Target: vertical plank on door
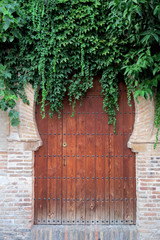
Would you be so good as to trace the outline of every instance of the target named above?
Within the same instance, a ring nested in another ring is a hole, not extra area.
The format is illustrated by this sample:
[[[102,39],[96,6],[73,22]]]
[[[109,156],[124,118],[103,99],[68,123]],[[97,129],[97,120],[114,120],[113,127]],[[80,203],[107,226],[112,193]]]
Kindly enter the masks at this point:
[[[114,134],[114,139],[115,139],[114,143],[115,161],[115,179],[114,177],[115,185],[115,224],[123,224],[123,143],[123,107],[124,95],[122,89],[123,91],[123,85],[121,82],[119,85],[119,102],[118,100],[119,106],[119,111],[117,111],[116,120],[117,118],[116,125],[116,134]]]
[[[58,156],[56,164],[57,164],[57,182],[56,180],[57,187],[56,191],[57,199],[57,207],[56,212],[57,220],[57,224],[61,224],[62,222],[62,208],[61,210],[62,204],[62,167],[63,151],[62,142],[63,138],[62,131],[63,117],[62,114],[60,120],[57,115],[57,119],[58,121],[57,128],[58,135],[57,138],[57,154]]]
[[[84,113],[86,117],[86,126],[85,139],[86,143],[85,147],[86,157],[86,204],[86,224],[94,224],[95,222],[95,174],[95,126],[95,107],[94,100],[91,96],[87,96],[85,104],[85,111]]]
[[[66,178],[67,186],[67,197],[66,195],[67,201],[67,224],[75,224],[75,213],[76,207],[75,209],[76,191],[76,160],[77,156],[76,151],[76,140],[77,136],[76,123],[76,116],[72,117],[71,118],[72,112],[72,108],[68,103],[65,110],[66,112],[66,130],[65,132],[63,128],[63,136],[66,136],[66,143],[67,145],[66,150],[66,154],[65,159],[66,157],[66,162],[67,176],[66,174],[67,180]]]
[[[58,156],[57,149],[57,143],[58,133],[57,128],[58,120],[56,115],[53,116],[53,119],[48,118],[48,195],[47,199],[48,205],[48,221],[47,219],[48,224],[56,224],[57,222],[56,212],[57,206],[57,196],[56,192],[57,184],[56,185],[57,177],[57,160]]]
[[[36,195],[36,199],[35,208],[36,214],[34,215],[38,218],[34,220],[36,224],[47,224],[47,185],[48,165],[48,152],[47,154],[48,146],[48,117],[46,113],[46,119],[42,119],[42,117],[40,113],[40,104],[39,106],[38,104],[37,109],[36,119],[38,126],[42,126],[41,127],[39,131],[43,144],[43,146],[39,148],[38,154],[36,154],[36,161],[35,174],[37,185],[35,185],[36,189],[35,188]]]
[[[76,180],[76,199],[78,199],[76,202],[76,223],[79,224],[85,224],[85,179],[86,174],[85,171],[85,145],[86,147],[85,138],[85,115],[83,109],[84,111],[85,102],[85,98],[83,101],[83,105],[77,104],[76,110],[77,124],[77,147],[76,145],[77,150],[77,154],[76,173],[77,171]]]
[[[61,157],[62,147],[62,118],[58,120],[58,114],[54,114],[52,119],[48,117],[48,197],[47,201],[48,205],[48,224],[60,224],[61,222],[61,161],[62,155]]]
[[[95,147],[96,163],[95,167],[96,173],[96,219],[96,224],[104,224],[105,222],[105,174],[105,167],[104,169],[105,163],[105,142],[104,140],[105,136],[104,131],[105,127],[104,127],[106,123],[104,117],[103,110],[102,97],[98,95],[95,97],[94,104],[95,102],[95,118],[96,122],[95,131],[95,140],[96,142]]]
[[[104,164],[105,176],[104,175],[105,179],[105,224],[109,224],[110,222],[110,151],[109,153],[110,149],[109,150],[110,142],[109,143],[110,136],[110,126],[108,124],[108,115],[104,110],[103,114],[104,120],[104,135],[105,153],[105,160]]]
[[[113,125],[110,125],[110,151],[109,149],[110,157],[110,224],[115,224],[115,150],[114,145],[115,147],[115,141]]]
[[[63,120],[62,129],[62,160],[61,158],[62,164],[62,194],[61,192],[62,203],[61,207],[63,208],[61,210],[62,214],[62,224],[67,224],[67,165],[66,161],[67,151],[67,147],[63,147],[63,144],[66,143],[67,143],[67,134],[66,136],[67,128],[67,103],[65,98],[64,105],[64,110],[62,116],[62,122]]]
[[[134,158],[131,157],[133,154],[129,148],[127,147],[127,143],[132,132],[132,111],[131,107],[128,106],[127,101],[127,95],[126,88],[127,87],[123,86],[124,99],[123,104],[124,102],[124,110],[123,115],[124,113],[123,130],[123,134],[124,142],[123,146],[124,150],[124,223],[127,224],[133,224],[133,179],[134,174],[133,169],[133,164]]]

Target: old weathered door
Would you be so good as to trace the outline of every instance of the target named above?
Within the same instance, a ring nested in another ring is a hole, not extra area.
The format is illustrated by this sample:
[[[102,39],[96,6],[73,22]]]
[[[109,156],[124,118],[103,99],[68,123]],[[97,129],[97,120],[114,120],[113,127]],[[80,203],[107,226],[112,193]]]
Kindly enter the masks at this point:
[[[103,110],[103,99],[100,94],[100,85],[95,81],[94,88],[89,91],[82,103],[76,105],[75,117],[71,117],[72,112],[72,108],[65,99],[62,116],[59,120],[56,113],[52,120],[48,116],[48,109],[46,109],[46,117],[43,121],[40,115],[40,107],[37,105],[36,116],[39,132],[43,141],[43,145],[35,154],[35,224],[135,224],[136,204],[135,163],[135,158],[133,153],[127,147],[127,142],[133,130],[134,116],[134,105],[132,101],[132,107],[127,106],[127,96],[125,84],[120,83],[120,94],[119,103],[120,109],[117,114],[116,135],[113,130],[113,126],[107,124],[108,120],[108,116]]]

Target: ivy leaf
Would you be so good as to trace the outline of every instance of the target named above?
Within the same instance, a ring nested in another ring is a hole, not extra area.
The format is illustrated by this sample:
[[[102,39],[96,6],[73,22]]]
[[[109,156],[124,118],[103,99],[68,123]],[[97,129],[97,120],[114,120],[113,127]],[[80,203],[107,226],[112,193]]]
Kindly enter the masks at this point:
[[[158,43],[159,41],[159,37],[156,33],[152,33],[152,35],[155,39]]]
[[[154,10],[153,14],[156,15],[158,13],[160,13],[160,5],[157,5]]]
[[[18,126],[20,122],[19,117],[19,112],[15,110],[10,110],[8,115],[10,118],[11,124],[13,127]]]
[[[6,31],[8,29],[11,22],[10,18],[6,16],[5,15],[4,20],[3,29]]]
[[[12,120],[11,118],[11,125],[14,127],[18,126],[20,122],[21,121],[17,118],[13,118]]]
[[[10,42],[13,42],[14,38],[14,36],[10,36],[9,39]]]
[[[4,81],[3,79],[0,79],[0,87],[1,91],[5,86]]]
[[[149,40],[151,36],[152,35],[146,35],[146,36],[142,38],[141,42],[143,43],[147,43]]]

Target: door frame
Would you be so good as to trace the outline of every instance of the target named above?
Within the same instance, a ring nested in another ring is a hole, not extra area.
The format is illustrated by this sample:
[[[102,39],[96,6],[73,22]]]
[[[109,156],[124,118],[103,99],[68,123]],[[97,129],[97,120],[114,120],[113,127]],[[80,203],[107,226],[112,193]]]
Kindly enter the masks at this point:
[[[8,118],[8,113],[0,113],[0,122],[4,130],[0,132],[1,139],[0,146],[1,151],[0,156],[3,160],[3,163],[1,171],[2,173],[1,178],[4,179],[1,183],[1,188],[5,194],[10,194],[11,186],[13,190],[12,182],[15,182],[15,178],[10,173],[12,167],[9,160],[14,155],[15,161],[19,162],[19,157],[25,160],[28,159],[28,166],[27,164],[28,172],[26,176],[25,169],[21,170],[16,170],[16,174],[21,178],[16,186],[16,192],[12,193],[13,203],[15,197],[17,202],[21,202],[22,196],[16,197],[17,191],[21,191],[21,190],[24,181],[23,189],[31,196],[27,202],[30,206],[27,210],[24,211],[26,202],[24,201],[19,209],[17,209],[17,213],[19,213],[16,218],[19,224],[14,223],[14,217],[11,224],[5,221],[6,217],[6,213],[10,215],[10,220],[12,220],[12,214],[9,212],[13,209],[8,209],[8,205],[6,203],[4,197],[2,204],[4,201],[3,211],[5,215],[2,213],[1,217],[4,221],[3,229],[1,234],[5,236],[6,232],[13,232],[13,230],[19,234],[19,227],[20,222],[25,230],[24,234],[28,234],[31,230],[34,224],[34,152],[39,148],[42,143],[39,133],[38,134],[35,118],[35,110],[34,91],[31,85],[27,83],[26,90],[26,95],[30,102],[30,105],[26,105],[20,100],[18,101],[17,108],[21,121],[19,127],[11,127]],[[135,100],[135,107],[136,111],[134,129],[132,134],[129,140],[128,145],[136,155],[136,173],[137,181],[136,185],[137,199],[137,213],[136,217],[138,222],[137,229],[140,236],[145,239],[153,238],[158,236],[157,228],[156,215],[160,213],[160,211],[153,209],[154,215],[152,218],[152,223],[149,219],[151,211],[147,207],[145,213],[145,221],[143,218],[143,209],[153,196],[152,191],[145,191],[145,199],[144,197],[143,182],[144,176],[152,176],[154,181],[152,182],[146,179],[146,184],[148,184],[150,188],[155,188],[154,183],[160,179],[159,175],[154,176],[155,173],[159,174],[158,169],[154,172],[151,168],[150,172],[145,168],[141,168],[141,166],[151,164],[156,168],[158,163],[160,164],[160,142],[154,151],[154,145],[156,134],[156,129],[154,125],[155,109],[155,103],[154,99],[150,100],[150,99],[147,100],[142,97],[139,97],[139,104]],[[3,134],[5,130],[7,134]],[[7,144],[3,143],[7,142]]]

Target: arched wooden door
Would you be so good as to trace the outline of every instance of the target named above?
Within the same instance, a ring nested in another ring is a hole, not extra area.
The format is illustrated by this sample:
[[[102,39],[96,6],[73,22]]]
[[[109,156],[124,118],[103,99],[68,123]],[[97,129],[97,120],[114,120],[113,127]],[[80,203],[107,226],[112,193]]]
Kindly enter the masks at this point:
[[[135,157],[131,150],[127,148],[127,142],[133,130],[134,116],[134,104],[132,100],[132,107],[127,106],[127,96],[125,84],[120,83],[120,94],[119,103],[120,109],[117,114],[116,135],[113,131],[113,126],[108,125],[108,116],[103,110],[103,100],[100,94],[100,86],[95,82],[94,88],[89,91],[81,106],[77,103],[75,116],[71,118],[72,109],[66,100],[64,104],[64,110],[59,120],[56,113],[51,120],[46,113],[46,117],[43,121],[40,114],[40,106],[36,107],[36,119],[38,126],[39,132],[43,141],[43,145],[35,154],[35,224],[135,224],[136,216],[136,192],[135,169]]]

